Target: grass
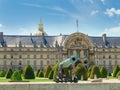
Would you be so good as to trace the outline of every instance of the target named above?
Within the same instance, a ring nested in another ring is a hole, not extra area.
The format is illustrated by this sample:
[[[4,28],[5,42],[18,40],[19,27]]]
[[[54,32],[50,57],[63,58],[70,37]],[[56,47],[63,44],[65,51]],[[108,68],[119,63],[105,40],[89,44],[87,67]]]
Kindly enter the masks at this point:
[[[53,82],[53,80],[50,80],[46,78],[37,78],[33,79],[23,79],[23,81],[36,82]],[[10,80],[11,79],[7,79],[4,77],[0,77],[0,82],[9,82]]]

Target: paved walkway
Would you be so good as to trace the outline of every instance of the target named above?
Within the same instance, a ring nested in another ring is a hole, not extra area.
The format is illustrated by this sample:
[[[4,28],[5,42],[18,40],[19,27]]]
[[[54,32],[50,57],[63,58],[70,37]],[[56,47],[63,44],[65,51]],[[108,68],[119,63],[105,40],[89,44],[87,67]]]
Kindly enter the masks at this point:
[[[79,84],[84,84],[97,83],[120,83],[120,80],[116,79],[102,79],[102,82],[90,82],[94,80],[81,81],[78,82],[78,84],[81,83]],[[56,84],[56,82],[0,82],[0,86],[2,84]],[[68,82],[65,84],[69,84],[71,83],[69,82]],[[66,83],[64,81],[63,84],[64,84]],[[61,82],[60,84],[62,84]],[[73,82],[72,84],[74,84]],[[76,82],[76,84],[77,84],[77,83]]]

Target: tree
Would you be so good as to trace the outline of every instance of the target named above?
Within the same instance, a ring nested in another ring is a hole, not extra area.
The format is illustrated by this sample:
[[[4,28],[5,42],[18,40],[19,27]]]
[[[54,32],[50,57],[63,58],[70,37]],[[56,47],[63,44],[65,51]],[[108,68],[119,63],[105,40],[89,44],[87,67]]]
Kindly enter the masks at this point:
[[[59,61],[58,63],[54,65],[53,69],[54,73],[53,76],[53,80],[56,81],[56,77],[58,73],[58,69]]]
[[[48,76],[50,72],[52,69],[53,68],[49,65],[48,65],[45,70],[44,77],[47,78],[48,78]]]
[[[113,70],[113,77],[116,77],[116,75],[120,69],[118,65],[116,65]]]
[[[44,76],[44,72],[42,71],[40,71],[38,75],[38,77],[43,78]]]
[[[120,75],[120,71],[118,71],[118,73],[116,75],[117,79]]]
[[[15,70],[17,71],[14,71],[11,77],[11,80],[16,81],[21,81],[22,79],[21,74],[19,70]]]
[[[35,79],[35,75],[32,67],[30,66],[32,65],[27,65],[25,68],[24,73],[23,71],[23,75],[25,79]]]
[[[105,67],[104,66],[100,69],[101,77],[102,78],[107,78],[107,71]]]
[[[0,70],[0,77],[5,77],[6,72],[2,70],[1,72]]]
[[[86,67],[81,64],[78,64],[74,70],[74,72],[73,70],[74,74],[78,77],[79,81],[83,75],[83,80],[87,80],[88,79],[87,74],[87,69],[85,68]]]
[[[7,80],[8,79],[11,78],[11,77],[13,73],[12,68],[10,67],[7,72],[6,75]]]
[[[92,65],[90,68],[89,66],[88,73],[88,77],[90,77],[92,69]]]
[[[94,79],[94,77],[96,74],[96,78],[100,78],[101,76],[100,71],[98,66],[94,65],[92,68],[92,70],[90,76],[91,79]]]
[[[49,79],[53,79],[53,77],[54,71],[52,69],[51,72],[50,72],[48,77]]]
[[[37,70],[36,77],[38,77],[38,75],[41,70],[40,68]]]

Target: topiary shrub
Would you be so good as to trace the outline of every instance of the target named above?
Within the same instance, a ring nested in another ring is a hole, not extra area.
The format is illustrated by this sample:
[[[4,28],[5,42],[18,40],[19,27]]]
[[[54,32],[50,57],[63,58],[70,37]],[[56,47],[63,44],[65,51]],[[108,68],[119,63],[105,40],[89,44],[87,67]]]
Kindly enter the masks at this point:
[[[21,81],[22,80],[21,73],[19,70],[15,70],[17,71],[14,71],[11,77],[11,80],[14,81]]]
[[[94,65],[92,68],[91,74],[90,75],[90,79],[94,79],[95,74],[96,76],[96,78],[100,78],[101,76],[100,71],[98,66]]]
[[[58,69],[59,61],[58,63],[54,65],[53,70],[54,72],[53,77],[53,81],[56,81],[56,77],[58,73]]]
[[[10,79],[13,73],[12,68],[10,67],[7,72],[6,75],[6,79]]]
[[[116,75],[117,79],[120,75],[120,71],[118,71],[118,73]]]
[[[109,76],[112,76],[110,72],[107,72],[108,77]]]
[[[48,65],[45,70],[44,77],[47,78],[48,78],[48,76],[50,72],[52,69],[53,68],[49,65]]]
[[[120,69],[118,65],[116,65],[113,70],[113,77],[116,77],[116,75]]]
[[[6,72],[4,71],[0,71],[0,77],[5,77]]]
[[[38,77],[38,75],[41,70],[40,68],[37,70],[36,77]]]
[[[83,80],[87,80],[88,79],[87,74],[87,69],[85,68],[86,67],[81,64],[78,64],[74,70],[75,71],[73,71],[76,76],[77,76],[78,80],[81,80],[81,76],[83,76]]]
[[[92,67],[93,66],[89,67],[88,72],[88,76],[89,78],[92,70]]]
[[[48,77],[49,79],[53,79],[53,77],[54,71],[52,69],[51,72],[50,72]]]
[[[32,67],[30,66],[32,65],[27,65],[25,68],[24,72],[23,73],[23,77],[26,79],[35,79],[35,75]]]
[[[38,77],[43,78],[44,78],[44,72],[42,71],[40,71],[38,75]]]
[[[101,75],[101,78],[107,78],[107,71],[105,67],[103,67],[105,66],[101,67],[100,71]]]

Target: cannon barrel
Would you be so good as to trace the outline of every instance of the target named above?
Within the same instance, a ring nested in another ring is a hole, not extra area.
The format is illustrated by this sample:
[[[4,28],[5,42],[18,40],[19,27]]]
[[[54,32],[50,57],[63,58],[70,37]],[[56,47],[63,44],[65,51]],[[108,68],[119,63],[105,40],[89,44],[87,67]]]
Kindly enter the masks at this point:
[[[59,65],[59,69],[62,65],[62,68],[68,68],[70,65],[75,64],[75,61],[76,63],[78,59],[74,56],[71,56],[70,58],[63,60]]]

